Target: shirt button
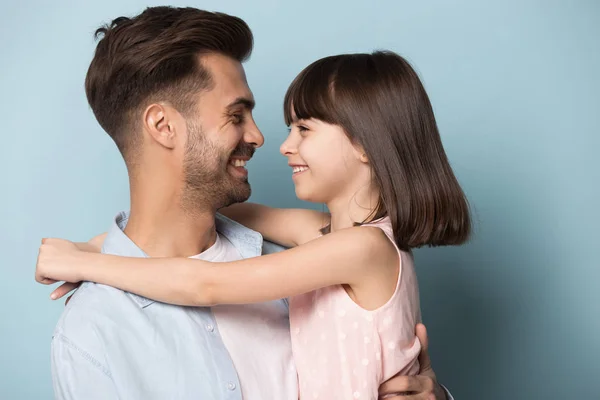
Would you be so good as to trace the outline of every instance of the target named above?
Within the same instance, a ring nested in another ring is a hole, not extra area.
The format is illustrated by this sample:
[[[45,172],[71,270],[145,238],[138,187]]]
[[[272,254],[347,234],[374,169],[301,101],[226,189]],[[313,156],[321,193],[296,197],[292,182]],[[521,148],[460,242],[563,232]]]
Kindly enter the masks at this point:
[[[210,332],[213,332],[214,330],[214,326],[210,324],[206,325],[206,330]]]
[[[235,390],[236,388],[236,387],[235,383],[231,382],[230,381],[227,385],[227,388],[231,391]]]

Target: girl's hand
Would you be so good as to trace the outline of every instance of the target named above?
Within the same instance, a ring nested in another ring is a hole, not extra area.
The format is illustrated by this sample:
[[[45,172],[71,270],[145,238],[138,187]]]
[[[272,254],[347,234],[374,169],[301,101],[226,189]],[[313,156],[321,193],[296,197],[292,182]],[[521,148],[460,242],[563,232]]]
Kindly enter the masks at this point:
[[[36,273],[35,277],[37,282],[48,285],[58,281],[75,282],[82,281],[81,270],[83,263],[81,259],[83,254],[73,242],[61,239],[43,239],[39,251],[36,268]]]

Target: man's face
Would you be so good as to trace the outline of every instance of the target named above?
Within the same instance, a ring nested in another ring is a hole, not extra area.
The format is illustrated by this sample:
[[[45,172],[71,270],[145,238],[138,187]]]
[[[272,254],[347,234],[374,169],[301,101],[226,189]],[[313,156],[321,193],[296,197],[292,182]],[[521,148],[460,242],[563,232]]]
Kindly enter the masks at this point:
[[[211,90],[199,93],[195,110],[186,120],[188,134],[185,150],[184,165],[185,186],[183,200],[187,206],[196,208],[201,205],[213,207],[217,209],[239,202],[247,201],[251,192],[245,164],[252,156],[256,148],[263,144],[264,138],[253,120],[252,111],[254,104],[254,98],[248,86],[242,64],[228,57],[214,54],[202,56],[202,64],[210,73],[214,84]]]

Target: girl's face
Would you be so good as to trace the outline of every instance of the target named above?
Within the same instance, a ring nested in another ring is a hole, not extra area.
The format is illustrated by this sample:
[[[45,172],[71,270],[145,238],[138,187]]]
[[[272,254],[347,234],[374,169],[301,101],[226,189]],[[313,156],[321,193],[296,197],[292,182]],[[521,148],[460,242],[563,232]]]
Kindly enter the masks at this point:
[[[281,154],[287,157],[292,171],[296,194],[299,199],[312,202],[325,203],[329,205],[333,202],[348,200],[360,189],[370,184],[370,169],[366,157],[360,149],[352,144],[342,128],[336,125],[332,125],[316,119],[298,119],[294,118],[287,138],[280,147]]]

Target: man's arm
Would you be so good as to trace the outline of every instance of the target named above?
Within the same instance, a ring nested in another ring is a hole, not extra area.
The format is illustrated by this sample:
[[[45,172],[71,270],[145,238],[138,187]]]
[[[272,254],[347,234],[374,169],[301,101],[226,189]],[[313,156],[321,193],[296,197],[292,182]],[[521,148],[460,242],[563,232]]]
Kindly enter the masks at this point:
[[[56,332],[52,340],[51,353],[51,361],[53,385],[56,400],[110,400],[119,398],[109,370],[98,360],[61,333]]]
[[[390,379],[382,384],[379,389],[379,398],[387,400],[455,400],[448,390],[437,382],[436,376],[431,366],[431,362],[428,351],[428,340],[426,328],[423,324],[418,324],[416,328],[416,334],[422,346],[419,358],[420,369],[419,375],[413,376],[406,376],[398,375]]]
[[[446,395],[446,399],[449,400],[454,400],[453,396],[451,394],[447,388],[445,386],[441,385],[445,393],[444,394]]]

